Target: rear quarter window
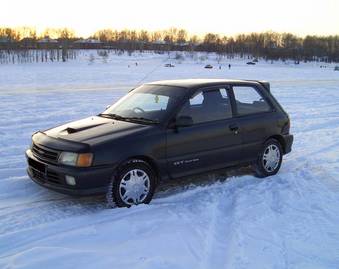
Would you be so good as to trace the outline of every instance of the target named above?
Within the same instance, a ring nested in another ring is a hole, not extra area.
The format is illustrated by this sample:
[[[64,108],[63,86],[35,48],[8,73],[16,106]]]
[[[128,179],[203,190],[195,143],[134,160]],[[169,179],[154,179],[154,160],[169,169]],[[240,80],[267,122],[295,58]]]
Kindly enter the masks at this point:
[[[249,86],[234,86],[233,89],[234,94],[236,103],[237,111],[238,115],[246,115],[267,112],[271,110],[270,106],[258,91],[256,88]]]

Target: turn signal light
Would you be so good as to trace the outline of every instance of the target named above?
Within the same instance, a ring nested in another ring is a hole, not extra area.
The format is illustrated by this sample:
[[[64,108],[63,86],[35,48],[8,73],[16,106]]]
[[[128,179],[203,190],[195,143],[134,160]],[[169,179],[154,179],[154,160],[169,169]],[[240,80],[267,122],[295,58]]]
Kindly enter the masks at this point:
[[[91,153],[81,153],[80,155],[79,153],[77,160],[77,165],[75,166],[82,167],[87,167],[91,166],[93,158],[93,154]]]

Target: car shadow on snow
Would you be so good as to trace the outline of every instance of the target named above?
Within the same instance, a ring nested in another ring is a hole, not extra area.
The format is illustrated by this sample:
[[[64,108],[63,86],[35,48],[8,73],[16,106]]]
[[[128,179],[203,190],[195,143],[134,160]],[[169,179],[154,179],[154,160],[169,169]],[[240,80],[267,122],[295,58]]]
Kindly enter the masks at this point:
[[[161,182],[157,187],[154,195],[153,200],[160,198],[164,198],[190,190],[198,187],[202,187],[206,186],[211,185],[217,182],[223,182],[227,181],[230,177],[239,177],[247,175],[253,175],[252,167],[248,166],[246,167],[224,169],[220,170],[177,179]],[[100,210],[106,208],[112,208],[112,206],[107,204],[105,195],[97,195],[99,196],[81,197],[72,197],[64,196],[64,199],[54,201],[57,203],[64,204],[67,200],[73,207],[80,206],[86,208],[90,212]]]
[[[216,171],[206,173],[197,175],[168,181],[160,183],[157,189],[153,199],[162,198],[168,197],[175,194],[181,193],[194,188],[198,187],[202,187],[206,186],[211,185],[217,182],[223,182],[227,181],[230,177],[238,177],[248,175],[253,175],[253,169],[249,166],[245,166],[247,167],[233,168],[223,169]]]

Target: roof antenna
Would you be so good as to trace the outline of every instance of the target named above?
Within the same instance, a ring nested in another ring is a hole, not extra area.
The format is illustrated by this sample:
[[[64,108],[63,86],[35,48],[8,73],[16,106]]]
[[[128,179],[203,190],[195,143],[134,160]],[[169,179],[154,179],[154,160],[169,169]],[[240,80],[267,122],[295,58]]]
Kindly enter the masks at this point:
[[[168,55],[168,56],[165,60],[161,61],[158,65],[156,65],[154,69],[153,69],[148,73],[139,81],[137,83],[135,87],[134,88],[138,86],[144,81],[153,73],[162,65],[164,65],[162,64],[170,59],[170,55]]]

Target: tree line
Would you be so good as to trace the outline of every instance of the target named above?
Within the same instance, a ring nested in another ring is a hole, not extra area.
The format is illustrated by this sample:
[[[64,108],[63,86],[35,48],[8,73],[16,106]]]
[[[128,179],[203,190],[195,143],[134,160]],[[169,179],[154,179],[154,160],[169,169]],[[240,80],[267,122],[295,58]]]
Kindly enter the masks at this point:
[[[47,28],[42,33],[38,34],[34,28],[27,27],[13,28],[8,28],[0,27],[0,50],[4,51],[42,49],[63,49],[66,55],[68,49],[112,49],[132,51],[139,50],[153,50],[161,53],[169,51],[196,51],[215,52],[221,55],[238,55],[242,56],[249,55],[256,58],[264,58],[268,60],[291,59],[297,62],[302,61],[314,61],[339,62],[339,35],[321,36],[309,35],[302,37],[289,33],[266,32],[260,33],[239,34],[234,36],[229,36],[213,33],[208,33],[203,36],[193,35],[189,33],[184,29],[172,28],[160,31],[134,30],[124,29],[126,30],[102,29],[92,34],[89,38],[84,40],[78,36],[73,30],[66,28]]]

